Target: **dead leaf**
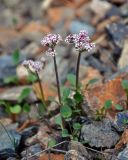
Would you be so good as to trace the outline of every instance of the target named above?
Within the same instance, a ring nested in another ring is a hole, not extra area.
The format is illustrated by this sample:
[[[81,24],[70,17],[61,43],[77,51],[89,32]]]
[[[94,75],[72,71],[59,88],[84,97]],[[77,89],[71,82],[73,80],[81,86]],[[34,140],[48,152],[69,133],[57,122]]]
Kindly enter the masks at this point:
[[[46,154],[40,155],[40,156],[39,160],[50,160],[48,159],[55,160],[64,160],[64,155],[62,154],[52,154],[54,153],[47,155],[49,154]],[[50,157],[50,158],[49,159],[49,157]]]
[[[125,129],[125,130],[122,135],[120,141],[116,144],[115,148],[117,149],[121,149],[122,147],[128,143],[128,129]]]

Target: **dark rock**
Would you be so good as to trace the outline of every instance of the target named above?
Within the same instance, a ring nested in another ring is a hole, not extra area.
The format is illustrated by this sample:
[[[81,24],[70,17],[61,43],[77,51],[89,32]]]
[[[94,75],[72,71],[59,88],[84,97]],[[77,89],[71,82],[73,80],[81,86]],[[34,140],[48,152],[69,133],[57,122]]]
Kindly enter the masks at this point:
[[[71,22],[70,27],[69,29],[72,34],[75,34],[79,33],[80,30],[86,30],[88,32],[89,36],[92,36],[95,32],[95,28],[91,25],[86,22],[83,22],[75,20]]]
[[[125,149],[118,154],[118,160],[128,160],[128,144]]]
[[[102,74],[107,73],[111,74],[111,68],[108,67],[110,66],[106,66],[103,64],[104,63],[100,61],[96,58],[92,56],[88,56],[86,59],[89,65],[99,70]]]
[[[120,48],[123,48],[124,40],[127,35],[128,37],[128,26],[122,23],[114,23],[108,26],[107,27],[107,31],[109,36],[112,40],[115,45]]]
[[[13,158],[17,156],[14,150],[10,148],[11,149],[8,149],[0,150],[0,160],[5,160],[9,158]]]
[[[3,85],[4,83],[4,79],[10,76],[15,76],[16,74],[15,66],[16,67],[13,63],[12,58],[12,57],[8,55],[4,55],[0,57],[0,85]]]
[[[117,131],[121,132],[125,131],[123,130],[128,127],[128,111],[123,111],[125,112],[121,112],[117,113],[114,124],[114,126],[117,130]]]
[[[82,140],[86,141],[91,147],[95,147],[100,148],[100,147],[105,148],[109,148],[113,147],[117,143],[119,139],[119,134],[118,136],[117,132],[113,131],[110,120],[106,119],[102,120],[104,121],[94,121],[93,123],[89,124],[87,124],[83,125],[82,129],[81,130],[81,136]]]
[[[108,12],[106,14],[105,18],[109,18],[113,16],[120,16],[121,14],[119,8],[113,5],[112,6],[110,10],[108,10]]]
[[[21,134],[22,136],[21,141],[21,145],[24,146],[25,146],[26,143],[25,143],[27,139],[28,138],[34,136],[37,132],[39,127],[37,126],[33,126],[28,128],[27,128],[22,131]]]
[[[16,159],[18,158],[10,157],[6,160],[18,160]]]
[[[42,148],[40,144],[37,144],[33,145],[27,148],[22,152],[21,151],[21,155],[23,158],[29,156],[31,156],[42,151]],[[28,156],[26,156],[26,155],[27,155]]]
[[[20,143],[21,137],[21,136],[18,132],[11,130],[8,131],[8,133],[6,132],[2,126],[1,125],[0,136],[1,134],[0,141],[0,150],[7,149],[13,149],[14,151],[18,149]]]

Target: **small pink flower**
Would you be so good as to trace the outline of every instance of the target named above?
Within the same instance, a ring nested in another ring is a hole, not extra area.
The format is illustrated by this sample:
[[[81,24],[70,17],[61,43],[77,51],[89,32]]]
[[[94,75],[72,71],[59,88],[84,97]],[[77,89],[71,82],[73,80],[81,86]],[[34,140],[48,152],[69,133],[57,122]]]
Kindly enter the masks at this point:
[[[41,41],[41,44],[44,46],[52,47],[52,48],[56,46],[61,40],[62,42],[62,39],[60,35],[58,34],[48,34],[48,35],[44,37]]]
[[[78,33],[80,34],[75,34],[67,36],[65,40],[65,42],[70,44],[70,43],[74,44],[74,45],[76,49],[77,50],[83,52],[84,51],[88,51],[88,52],[94,48],[95,46],[95,44],[90,42],[90,39],[87,32],[88,31],[82,30]]]
[[[55,56],[56,54],[56,50],[52,48],[48,48],[48,49],[46,53],[47,56]]]
[[[47,52],[45,53],[49,56],[55,56],[56,54],[55,46],[61,41],[62,41],[62,37],[58,34],[48,34],[48,35],[44,37],[41,41],[41,43],[43,46],[47,46],[48,48]]]
[[[26,60],[24,61],[23,61],[22,65],[26,67],[24,68],[27,68],[30,72],[34,73],[39,72],[44,68],[45,62],[40,61]]]

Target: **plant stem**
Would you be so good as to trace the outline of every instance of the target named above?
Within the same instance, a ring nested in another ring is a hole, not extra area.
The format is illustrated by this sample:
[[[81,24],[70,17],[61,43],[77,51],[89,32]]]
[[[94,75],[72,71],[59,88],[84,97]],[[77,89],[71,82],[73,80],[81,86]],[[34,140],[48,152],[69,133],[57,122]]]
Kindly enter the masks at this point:
[[[60,85],[58,73],[57,65],[56,61],[56,57],[54,56],[53,55],[54,63],[55,71],[57,84],[58,95],[60,106],[62,103],[61,102],[61,98]]]
[[[79,83],[79,70],[80,64],[81,52],[79,52],[77,62],[76,75],[76,91],[78,89]]]
[[[39,84],[41,94],[42,100],[45,110],[47,110],[47,106],[45,102],[44,93],[42,84],[39,76],[38,72],[36,72]]]

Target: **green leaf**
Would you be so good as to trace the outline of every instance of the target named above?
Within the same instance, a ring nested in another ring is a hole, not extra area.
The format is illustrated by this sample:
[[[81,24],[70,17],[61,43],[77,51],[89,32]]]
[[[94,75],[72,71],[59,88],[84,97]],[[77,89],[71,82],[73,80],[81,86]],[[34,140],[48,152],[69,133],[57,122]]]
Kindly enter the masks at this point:
[[[89,80],[88,85],[90,85],[95,83],[99,80],[95,78],[96,79],[93,79]]]
[[[43,102],[39,104],[38,107],[38,113],[41,117],[42,116],[46,113],[46,109],[44,103]]]
[[[4,79],[4,83],[9,84],[17,84],[18,82],[18,77],[16,76],[11,76],[9,77],[8,77]]]
[[[62,132],[62,137],[65,137],[63,138],[68,137],[70,136],[67,129],[63,129]]]
[[[81,128],[81,124],[79,123],[75,123],[74,122],[73,127],[75,130],[80,130]]]
[[[112,100],[107,100],[105,103],[103,108],[105,109],[109,109],[112,105]]]
[[[25,99],[27,98],[31,91],[31,88],[27,88],[23,89],[19,97],[18,96],[18,101],[21,102]]]
[[[31,111],[30,105],[26,103],[23,105],[23,112],[28,113]]]
[[[124,90],[128,90],[128,80],[122,80],[122,86]]]
[[[117,104],[116,103],[115,108],[120,111],[121,110],[123,110],[123,107],[121,105]]]
[[[72,111],[75,113],[80,113],[81,111],[81,109],[76,109]]]
[[[5,101],[0,100],[0,105],[2,105],[6,107],[6,105],[7,105]]]
[[[62,106],[60,110],[61,114],[63,118],[70,118],[72,114],[72,109],[68,106]]]
[[[68,74],[67,79],[73,87],[74,85],[75,87],[76,80],[76,76],[73,74]]]
[[[64,106],[65,105],[67,105],[71,107],[74,107],[76,104],[75,100],[70,98],[67,98],[63,99]]]
[[[19,49],[17,49],[13,52],[12,56],[13,62],[15,65],[19,63],[20,59],[20,54]]]
[[[74,100],[75,99],[77,103],[81,103],[83,100],[83,95],[81,93],[77,92],[76,92],[74,96]]]
[[[60,114],[55,117],[55,123],[60,126],[61,126],[62,129],[62,118]]]
[[[69,97],[70,93],[71,90],[68,88],[64,87],[62,91],[63,95],[64,99],[65,98]]]
[[[35,74],[29,73],[28,77],[27,78],[28,82],[32,83],[36,81],[37,81],[37,76]]]
[[[10,112],[14,114],[19,114],[21,111],[21,106],[19,105],[16,105],[9,107]]]
[[[48,143],[48,147],[52,147],[56,145],[56,140],[53,138],[51,138]]]

